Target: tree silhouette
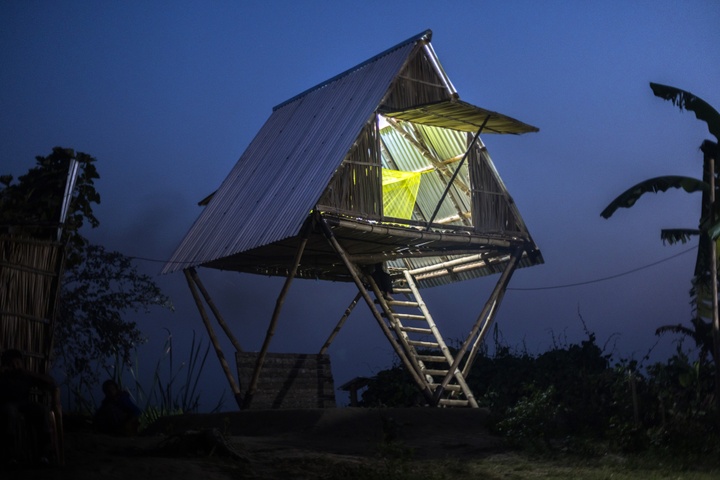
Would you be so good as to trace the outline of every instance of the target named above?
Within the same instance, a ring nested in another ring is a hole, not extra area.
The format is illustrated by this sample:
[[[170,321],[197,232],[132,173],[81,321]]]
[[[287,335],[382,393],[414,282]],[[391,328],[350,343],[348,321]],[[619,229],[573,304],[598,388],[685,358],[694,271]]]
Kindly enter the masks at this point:
[[[100,203],[100,196],[94,186],[94,180],[99,178],[94,157],[71,149],[55,147],[50,155],[36,157],[36,165],[15,181],[11,175],[0,175],[0,234],[20,235],[47,240],[59,241],[65,245],[65,266],[55,324],[54,352],[57,360],[55,369],[61,369],[67,383],[92,384],[98,380],[98,375],[117,362],[129,364],[135,347],[145,340],[134,321],[128,319],[128,314],[146,310],[153,305],[170,306],[169,300],[150,277],[137,271],[130,258],[118,252],[107,251],[103,246],[93,244],[81,233],[84,226],[98,227],[100,223],[93,213],[93,205]],[[71,170],[73,163],[77,166],[76,181],[68,183],[68,178],[74,176]],[[60,216],[64,205],[68,208],[65,216]]]

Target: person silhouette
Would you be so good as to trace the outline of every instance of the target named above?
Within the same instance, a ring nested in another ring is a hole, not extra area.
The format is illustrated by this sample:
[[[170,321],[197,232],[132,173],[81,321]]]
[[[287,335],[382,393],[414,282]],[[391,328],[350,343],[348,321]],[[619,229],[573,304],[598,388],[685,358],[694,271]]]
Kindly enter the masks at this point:
[[[19,436],[24,424],[34,435],[38,443],[33,460],[43,464],[48,464],[52,448],[51,428],[49,419],[50,407],[32,400],[32,395],[34,388],[57,395],[57,385],[51,376],[27,370],[24,366],[24,361],[22,351],[15,349],[8,349],[1,354],[0,361],[0,448],[9,463],[18,463],[23,456],[23,447],[20,443]]]
[[[102,389],[105,396],[95,415],[94,421],[95,427],[99,432],[120,435],[133,435],[137,432],[139,425],[139,420],[142,412],[133,401],[128,391],[122,390],[116,381],[110,379],[103,382]]]
[[[373,279],[378,286],[382,294],[386,301],[392,301],[393,299],[391,295],[393,292],[392,278],[391,278],[390,274],[385,271],[383,263],[376,263],[374,267],[373,271],[371,275]]]

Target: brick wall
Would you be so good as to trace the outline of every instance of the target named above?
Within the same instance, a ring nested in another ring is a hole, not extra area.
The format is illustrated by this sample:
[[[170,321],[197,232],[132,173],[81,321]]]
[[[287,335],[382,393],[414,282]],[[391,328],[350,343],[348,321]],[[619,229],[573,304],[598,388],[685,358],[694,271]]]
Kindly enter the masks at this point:
[[[336,408],[334,386],[329,355],[280,353],[267,353],[260,376],[256,392],[250,405],[252,409]],[[236,352],[236,356],[241,392],[245,392],[250,383],[257,358],[257,352]]]

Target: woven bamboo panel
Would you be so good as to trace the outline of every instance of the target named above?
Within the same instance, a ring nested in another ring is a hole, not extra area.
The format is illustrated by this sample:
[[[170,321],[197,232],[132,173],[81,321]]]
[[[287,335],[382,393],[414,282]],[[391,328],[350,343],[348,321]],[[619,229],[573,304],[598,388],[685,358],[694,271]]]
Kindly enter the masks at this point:
[[[58,286],[58,277],[62,262],[63,249],[59,243],[24,237],[0,235],[0,352],[11,348],[21,350],[25,355],[28,368],[42,372],[46,371],[52,347],[52,332]]]

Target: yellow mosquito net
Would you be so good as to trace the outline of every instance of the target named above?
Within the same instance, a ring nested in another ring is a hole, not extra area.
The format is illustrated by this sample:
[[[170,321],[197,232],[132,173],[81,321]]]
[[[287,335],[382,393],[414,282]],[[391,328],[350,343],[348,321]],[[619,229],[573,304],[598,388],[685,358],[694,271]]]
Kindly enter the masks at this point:
[[[382,182],[383,206],[384,216],[405,219],[411,219],[419,188],[422,173],[417,172],[400,171],[382,168]]]

